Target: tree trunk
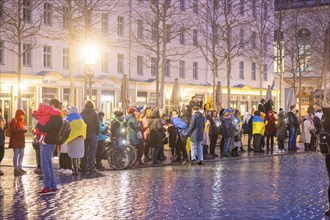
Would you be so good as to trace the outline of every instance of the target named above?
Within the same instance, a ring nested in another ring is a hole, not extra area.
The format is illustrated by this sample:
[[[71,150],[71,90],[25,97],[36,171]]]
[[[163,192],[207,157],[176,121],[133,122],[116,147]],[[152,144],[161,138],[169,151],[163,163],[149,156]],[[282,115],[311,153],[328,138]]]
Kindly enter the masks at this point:
[[[21,75],[21,71],[22,53],[22,46],[20,37],[18,37],[18,53],[17,58],[18,56],[17,73],[17,91],[18,89],[17,98],[17,109],[21,109],[22,107],[22,93],[21,86],[22,88]]]
[[[258,66],[259,66],[258,71],[259,69],[259,86],[260,92],[259,97],[260,95],[260,101],[263,97],[262,92],[262,70],[263,72],[262,67],[263,69],[262,64],[259,63]]]
[[[231,91],[230,81],[231,73],[231,57],[229,54],[229,57],[227,59],[227,92],[228,90],[227,98],[227,107],[230,107],[230,103],[231,99],[230,101]]]
[[[217,66],[215,62],[217,62],[213,59],[212,69],[213,79],[213,101],[214,109],[218,110],[217,111],[219,110],[216,102],[216,85],[217,87],[216,82],[217,69],[216,66]]]

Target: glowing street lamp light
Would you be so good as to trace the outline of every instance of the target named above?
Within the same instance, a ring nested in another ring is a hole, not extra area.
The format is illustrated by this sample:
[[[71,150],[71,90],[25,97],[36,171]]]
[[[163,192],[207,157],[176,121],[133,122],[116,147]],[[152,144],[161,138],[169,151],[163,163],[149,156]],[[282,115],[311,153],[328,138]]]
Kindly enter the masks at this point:
[[[92,77],[93,77],[95,72],[94,67],[96,63],[98,56],[98,48],[93,44],[87,44],[84,48],[83,53],[85,61],[85,73],[88,79],[89,89],[89,99],[92,99]],[[87,95],[87,93],[85,91],[85,96],[88,96]]]

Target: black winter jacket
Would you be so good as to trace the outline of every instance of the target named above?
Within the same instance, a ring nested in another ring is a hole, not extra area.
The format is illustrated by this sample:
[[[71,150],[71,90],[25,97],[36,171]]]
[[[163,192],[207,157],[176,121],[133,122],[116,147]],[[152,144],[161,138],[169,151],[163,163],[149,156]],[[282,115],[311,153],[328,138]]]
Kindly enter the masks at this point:
[[[62,117],[58,115],[54,115],[53,117],[52,115],[46,125],[42,126],[38,123],[37,126],[41,132],[46,132],[47,134],[44,140],[45,143],[48,144],[56,144],[56,138],[62,126],[63,122],[63,121]]]
[[[92,135],[97,135],[99,134],[100,126],[98,116],[94,109],[83,109],[83,112],[82,110],[81,115],[83,119],[87,126],[87,137],[91,136]]]
[[[298,128],[299,126],[299,122],[296,116],[293,112],[288,112],[287,114],[288,124],[288,128],[293,128],[291,127]]]

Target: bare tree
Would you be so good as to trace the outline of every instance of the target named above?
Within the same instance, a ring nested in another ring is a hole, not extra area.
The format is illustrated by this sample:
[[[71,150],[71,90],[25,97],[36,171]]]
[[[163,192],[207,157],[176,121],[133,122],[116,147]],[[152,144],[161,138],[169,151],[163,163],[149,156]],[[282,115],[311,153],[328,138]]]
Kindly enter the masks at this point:
[[[75,99],[74,87],[74,66],[76,61],[74,58],[79,52],[81,45],[89,41],[100,41],[103,43],[110,42],[106,36],[110,36],[106,33],[108,27],[104,27],[103,31],[100,24],[104,19],[108,19],[108,15],[113,11],[118,4],[119,0],[112,1],[102,0],[54,0],[52,7],[56,13],[56,19],[59,24],[63,25],[64,29],[60,34],[53,34],[47,36],[57,39],[64,40],[67,42],[69,54],[69,64],[70,88],[69,103],[73,104]],[[84,98],[87,94],[87,79],[85,75],[84,82]]]
[[[169,59],[173,62],[177,61],[185,55],[192,51],[193,47],[172,44],[171,41],[181,35],[186,34],[192,27],[193,23],[189,15],[182,13],[181,10],[185,10],[188,8],[181,8],[186,6],[180,5],[180,0],[162,0],[158,1],[152,0],[151,1],[147,1],[137,4],[144,4],[144,6],[135,7],[131,7],[131,19],[136,24],[139,31],[135,32],[131,31],[131,36],[138,47],[144,48],[147,54],[154,64],[156,71],[156,91],[157,97],[156,104],[158,108],[163,108],[164,87],[165,81],[167,59]]]
[[[4,47],[16,55],[17,59],[17,89],[18,87],[17,96],[17,107],[22,108],[21,74],[22,70],[22,58],[25,53],[29,53],[36,46],[37,42],[37,38],[40,33],[41,28],[43,19],[43,14],[40,7],[44,1],[42,0],[7,0],[3,2],[2,7],[1,29],[0,30],[1,39],[5,42]],[[29,45],[23,48],[23,44]]]
[[[267,74],[267,70],[273,63],[273,53],[270,53],[270,50],[272,50],[270,40],[272,40],[274,27],[273,26],[273,18],[271,14],[273,10],[272,4],[266,0],[252,0],[248,3],[251,8],[252,9],[247,11],[250,23],[249,22],[251,32],[248,37],[249,41],[245,46],[245,54],[251,61],[256,63],[257,70],[258,70],[259,87],[260,93],[260,100],[262,97],[262,91],[265,86],[263,86],[263,80],[268,80],[263,77],[264,70]]]

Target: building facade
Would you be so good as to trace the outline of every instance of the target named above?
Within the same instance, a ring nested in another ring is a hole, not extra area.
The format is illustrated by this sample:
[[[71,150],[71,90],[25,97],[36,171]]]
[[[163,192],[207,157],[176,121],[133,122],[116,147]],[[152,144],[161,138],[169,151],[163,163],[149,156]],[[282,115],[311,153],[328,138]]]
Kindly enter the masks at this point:
[[[106,7],[99,8],[88,5],[76,15],[69,12],[83,8],[70,5],[59,5],[57,1],[22,1],[22,20],[28,24],[40,27],[31,38],[25,35],[21,43],[21,52],[18,56],[18,45],[10,31],[12,27],[1,23],[0,30],[0,105],[9,119],[14,116],[18,100],[18,86],[22,92],[22,107],[28,114],[28,126],[32,126],[31,113],[44,98],[58,98],[66,108],[75,104],[81,110],[86,98],[92,99],[100,111],[104,111],[108,117],[116,107],[121,106],[120,99],[121,83],[124,73],[129,78],[129,101],[133,105],[155,104],[160,95],[156,91],[158,73],[160,77],[164,72],[164,91],[162,101],[167,112],[171,109],[170,98],[175,77],[179,79],[182,104],[188,104],[191,97],[196,96],[205,102],[212,93],[213,78],[212,67],[208,61],[211,54],[201,52],[201,46],[209,48],[210,44],[202,44],[206,37],[200,29],[200,17],[207,12],[205,5],[212,1],[174,0],[168,1],[124,0],[111,4],[105,0]],[[266,60],[256,60],[257,54],[246,53],[257,49],[259,41],[269,58],[273,53],[272,38],[258,38],[256,27],[251,21],[259,12],[269,19],[273,19],[273,5],[266,1],[251,1],[225,0],[227,13],[218,19],[223,22],[225,15],[239,20],[239,28],[233,29],[232,48],[239,52],[234,54],[231,63],[230,83],[231,95],[227,97],[227,78],[228,68],[224,54],[220,52],[217,59],[222,60],[217,67],[218,71],[215,81],[221,81],[223,94],[222,107],[227,107],[227,100],[229,97],[231,107],[240,109],[243,114],[257,106],[260,99],[260,91],[265,95],[267,86],[273,84],[273,63]],[[98,45],[98,59],[89,72],[81,49],[88,40]],[[2,18],[16,10],[13,1],[6,1],[0,8]],[[168,10],[165,14],[166,22],[159,22],[155,28],[155,20],[164,9]],[[279,98],[278,85],[274,85],[273,96],[277,109]],[[21,84],[18,83],[18,68],[21,62]],[[218,50],[223,50],[224,41],[217,44]],[[163,47],[156,51],[157,45]],[[157,61],[166,65],[157,65]],[[220,28],[219,33],[226,31]],[[220,11],[225,8],[220,5]],[[91,98],[89,88],[91,88]]]

